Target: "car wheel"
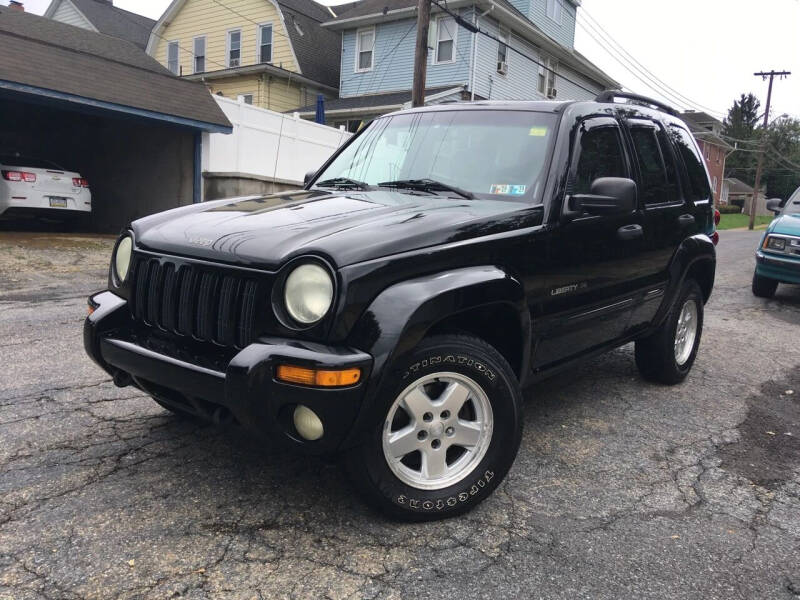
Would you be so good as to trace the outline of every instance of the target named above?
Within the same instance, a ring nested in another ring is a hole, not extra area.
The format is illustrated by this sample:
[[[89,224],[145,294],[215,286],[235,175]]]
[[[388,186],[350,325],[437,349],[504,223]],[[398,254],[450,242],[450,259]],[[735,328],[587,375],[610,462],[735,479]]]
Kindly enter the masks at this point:
[[[425,521],[450,517],[469,511],[491,494],[508,472],[517,454],[522,434],[521,390],[513,371],[500,353],[481,339],[462,335],[445,335],[427,338],[407,357],[392,365],[376,397],[381,406],[364,443],[346,454],[345,466],[349,476],[368,502],[392,517],[410,521]]]
[[[770,298],[774,296],[779,282],[776,280],[759,275],[754,272],[752,283],[752,291],[755,296],[762,298]]]
[[[644,378],[653,381],[666,384],[677,384],[684,380],[692,368],[699,346],[703,327],[704,305],[703,296],[698,284],[693,280],[687,280],[683,284],[676,302],[661,325],[654,334],[636,341],[635,348],[636,365]]]

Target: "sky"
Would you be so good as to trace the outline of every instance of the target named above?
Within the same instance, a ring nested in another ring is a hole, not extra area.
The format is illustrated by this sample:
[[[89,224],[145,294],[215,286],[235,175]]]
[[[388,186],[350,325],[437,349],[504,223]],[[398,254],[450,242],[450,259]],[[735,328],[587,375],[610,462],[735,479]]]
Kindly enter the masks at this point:
[[[734,100],[742,93],[753,92],[765,104],[768,83],[752,74],[760,71],[781,70],[793,71],[794,75],[774,83],[771,119],[785,113],[800,119],[800,0],[715,0],[583,0],[579,13],[575,48],[631,91],[659,98],[679,107],[708,111],[718,117],[724,116]],[[169,4],[169,0],[114,0],[116,6],[157,19]],[[27,11],[42,15],[51,0],[24,0]],[[337,0],[323,0],[323,4],[336,5]]]

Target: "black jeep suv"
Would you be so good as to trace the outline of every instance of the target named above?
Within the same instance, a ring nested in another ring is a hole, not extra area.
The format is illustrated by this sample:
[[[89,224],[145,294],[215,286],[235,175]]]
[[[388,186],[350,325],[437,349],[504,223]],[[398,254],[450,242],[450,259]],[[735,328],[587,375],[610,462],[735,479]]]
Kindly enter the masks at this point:
[[[669,385],[683,381],[695,360],[715,271],[715,221],[708,176],[692,135],[670,109],[638,96],[604,93],[592,102],[482,102],[442,105],[393,113],[377,119],[350,140],[298,192],[206,202],[135,220],[117,241],[111,263],[108,290],[92,296],[84,332],[86,352],[121,385],[134,384],[171,412],[238,424],[304,452],[340,454],[351,478],[368,501],[394,516],[414,521],[462,514],[486,498],[503,479],[516,457],[522,433],[522,388],[575,362],[634,341],[636,363],[644,378]]]

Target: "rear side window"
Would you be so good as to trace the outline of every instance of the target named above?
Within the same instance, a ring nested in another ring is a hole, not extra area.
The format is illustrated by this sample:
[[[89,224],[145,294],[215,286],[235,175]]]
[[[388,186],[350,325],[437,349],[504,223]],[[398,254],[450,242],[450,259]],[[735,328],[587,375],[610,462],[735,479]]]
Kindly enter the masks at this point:
[[[712,197],[707,174],[697,147],[691,134],[683,128],[672,125],[669,129],[670,136],[675,144],[686,168],[688,179],[688,199],[692,201],[705,200]]]
[[[645,205],[666,203],[678,200],[675,168],[672,156],[663,134],[660,130],[652,126],[634,126],[630,129],[639,164],[641,180],[639,195]]]
[[[619,128],[614,124],[591,126],[582,133],[580,140],[580,152],[575,173],[573,193],[580,194],[590,193],[591,183],[596,179],[602,177],[628,177]]]

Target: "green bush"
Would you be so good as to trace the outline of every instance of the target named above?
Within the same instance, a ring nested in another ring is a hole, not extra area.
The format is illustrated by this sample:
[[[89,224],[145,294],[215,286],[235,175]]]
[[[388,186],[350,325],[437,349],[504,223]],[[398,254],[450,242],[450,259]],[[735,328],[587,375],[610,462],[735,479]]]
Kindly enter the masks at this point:
[[[721,214],[741,214],[742,208],[738,206],[728,204],[730,205],[720,205],[718,208]]]

